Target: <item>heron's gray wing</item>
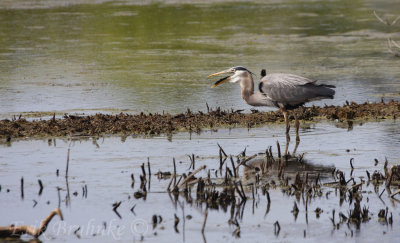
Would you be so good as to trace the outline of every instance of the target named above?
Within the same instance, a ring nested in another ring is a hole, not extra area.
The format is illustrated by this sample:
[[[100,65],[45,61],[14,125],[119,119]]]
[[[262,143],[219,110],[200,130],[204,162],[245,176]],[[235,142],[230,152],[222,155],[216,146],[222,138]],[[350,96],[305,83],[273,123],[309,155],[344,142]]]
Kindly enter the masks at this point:
[[[284,106],[296,106],[301,105],[308,101],[320,98],[333,96],[334,92],[332,89],[333,94],[329,93],[328,88],[324,87],[326,86],[316,85],[316,81],[312,80],[299,76],[291,74],[284,74],[278,73],[276,74],[270,74],[264,77],[261,81],[259,87],[260,92],[264,94],[271,100],[280,104]]]
[[[316,81],[317,80],[312,80],[304,77],[292,74],[278,73],[273,73],[265,76],[261,81],[263,82],[267,82],[271,84],[287,86],[293,86],[304,85],[310,83],[315,83]]]

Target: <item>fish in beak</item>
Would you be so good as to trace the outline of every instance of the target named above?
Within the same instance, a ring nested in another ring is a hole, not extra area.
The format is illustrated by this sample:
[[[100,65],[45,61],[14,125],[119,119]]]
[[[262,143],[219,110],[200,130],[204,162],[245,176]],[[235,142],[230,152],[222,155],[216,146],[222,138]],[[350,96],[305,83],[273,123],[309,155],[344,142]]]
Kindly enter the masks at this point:
[[[225,77],[220,79],[211,86],[211,88],[213,88],[225,82],[230,80],[231,76],[227,76]],[[223,71],[212,74],[207,77],[210,77],[223,74],[230,73],[234,73],[234,70],[230,69]]]
[[[211,86],[211,88],[213,88],[229,80],[230,78],[230,76],[228,76],[220,79]]]

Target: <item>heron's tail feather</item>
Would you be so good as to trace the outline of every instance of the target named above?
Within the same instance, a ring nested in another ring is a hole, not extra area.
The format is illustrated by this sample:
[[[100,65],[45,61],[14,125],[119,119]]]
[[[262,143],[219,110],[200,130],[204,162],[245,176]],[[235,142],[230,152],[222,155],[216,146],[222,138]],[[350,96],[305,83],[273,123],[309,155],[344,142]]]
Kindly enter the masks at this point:
[[[322,84],[318,86],[321,86],[329,88],[336,88],[336,86],[332,85],[331,85]]]
[[[316,90],[317,95],[322,98],[328,98],[333,99],[335,94],[335,90],[332,89],[337,87],[330,85],[322,84],[317,86],[319,88]]]
[[[334,89],[332,89],[336,87],[332,85],[321,84],[309,83],[305,85],[302,87],[306,88],[308,95],[309,100],[318,100],[328,98],[333,99],[335,94],[335,90]]]

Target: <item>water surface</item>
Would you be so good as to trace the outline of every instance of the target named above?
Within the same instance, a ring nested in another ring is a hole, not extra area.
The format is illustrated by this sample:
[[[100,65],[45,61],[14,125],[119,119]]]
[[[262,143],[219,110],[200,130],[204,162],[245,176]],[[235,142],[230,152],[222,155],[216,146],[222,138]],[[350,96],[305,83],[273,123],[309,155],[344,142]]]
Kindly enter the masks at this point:
[[[68,113],[171,112],[206,110],[206,106],[250,110],[240,98],[239,86],[227,84],[214,89],[208,88],[216,80],[205,78],[208,74],[241,64],[257,74],[264,67],[270,72],[289,72],[299,74],[338,86],[335,100],[326,100],[314,103],[342,105],[346,100],[360,102],[399,98],[400,88],[399,60],[387,52],[386,41],[388,37],[400,40],[399,25],[388,28],[374,19],[373,10],[392,20],[400,13],[400,4],[392,1],[343,1],[286,0],[262,1],[193,1],[171,0],[163,2],[153,1],[33,1],[0,1],[0,119],[20,114],[36,117]],[[56,218],[41,240],[48,242],[114,241],[125,242],[139,241],[143,235],[146,242],[173,241],[204,242],[200,232],[205,208],[181,200],[177,206],[165,191],[168,181],[152,177],[151,188],[146,201],[134,199],[132,193],[138,189],[141,164],[150,160],[153,172],[173,170],[172,159],[176,159],[179,173],[187,172],[190,164],[188,155],[195,154],[197,167],[204,164],[211,169],[218,168],[218,142],[228,154],[236,155],[245,149],[248,155],[261,152],[278,141],[285,146],[284,128],[282,124],[250,129],[223,129],[195,134],[179,133],[169,137],[109,137],[101,138],[24,140],[0,144],[0,225],[17,224],[39,225],[41,219],[60,204],[66,220],[61,224]],[[362,225],[360,230],[344,227],[333,231],[330,219],[332,209],[345,214],[353,207],[347,202],[341,206],[332,189],[324,189],[324,193],[332,191],[330,199],[322,198],[310,202],[307,221],[304,206],[299,203],[300,213],[296,221],[291,213],[295,198],[286,196],[278,189],[270,189],[272,203],[270,213],[265,217],[266,199],[260,197],[248,202],[241,222],[241,242],[318,240],[341,241],[394,240],[400,237],[397,228],[400,221],[398,203],[390,200],[385,192],[381,200],[370,186],[364,195],[373,214],[371,221]],[[352,130],[340,123],[303,124],[300,133],[302,139],[297,153],[305,153],[305,160],[313,165],[334,166],[350,175],[350,159],[354,158],[354,175],[357,181],[365,178],[365,171],[382,170],[386,158],[390,165],[399,163],[400,130],[397,119],[363,124],[355,123]],[[228,225],[229,212],[210,210],[205,235],[208,242],[233,241],[235,228]],[[394,214],[393,227],[379,223],[376,214],[386,207]],[[151,219],[153,214],[162,215],[163,223],[152,230]],[[69,180],[65,180],[65,167],[68,148],[70,152]],[[279,237],[273,234],[273,225],[278,219],[282,228]],[[112,210],[112,204],[120,201],[121,220]],[[179,233],[173,231],[174,213],[180,218]],[[318,220],[312,212],[319,206],[325,211]],[[44,182],[43,195],[38,195],[38,178]],[[20,194],[20,178],[24,176],[24,199]],[[135,173],[136,185],[131,189],[131,173]],[[84,185],[89,189],[87,198],[81,196]],[[70,203],[66,205],[67,185],[71,195]],[[73,232],[80,226],[80,240]],[[293,133],[289,151],[294,149]],[[193,218],[182,221],[189,213]],[[57,188],[61,189],[59,202]],[[130,211],[135,204],[135,214]]]
[[[194,201],[191,205],[180,197],[178,206],[165,191],[169,180],[158,180],[154,174],[159,171],[173,171],[172,158],[176,159],[178,173],[187,173],[190,165],[189,155],[194,154],[196,159],[196,168],[205,165],[213,172],[219,167],[218,142],[228,154],[237,155],[246,148],[246,155],[262,152],[271,145],[276,154],[276,140],[284,147],[286,140],[279,125],[254,129],[221,129],[217,132],[205,132],[200,135],[181,133],[170,138],[162,136],[153,138],[114,137],[79,140],[56,139],[29,141],[21,141],[0,145],[0,184],[2,188],[0,192],[0,225],[6,225],[11,223],[39,225],[41,219],[50,211],[58,205],[57,187],[61,188],[60,195],[60,204],[65,217],[65,222],[54,219],[45,235],[40,238],[46,242],[93,240],[100,242],[141,240],[142,234],[146,242],[156,242],[167,239],[183,242],[204,242],[200,232],[205,208]],[[277,241],[312,240],[328,239],[332,241],[350,239],[364,240],[381,237],[388,241],[399,238],[399,233],[396,229],[399,222],[398,202],[390,201],[385,191],[381,201],[372,186],[364,186],[362,205],[368,205],[371,212],[371,221],[362,224],[360,229],[343,225],[340,230],[333,230],[330,218],[333,209],[346,215],[353,205],[346,201],[342,205],[334,189],[323,188],[324,196],[311,200],[307,217],[302,202],[298,201],[300,212],[296,221],[291,212],[295,198],[286,196],[280,189],[270,189],[271,201],[270,212],[265,216],[267,202],[265,196],[258,195],[254,202],[255,206],[254,211],[250,190],[248,193],[249,199],[244,210],[243,218],[239,223],[241,227],[241,237],[239,241],[247,242],[252,239],[256,242],[267,240]],[[297,152],[305,154],[305,160],[313,165],[335,167],[346,174],[347,179],[350,175],[350,159],[354,158],[354,170],[353,175],[357,182],[362,178],[366,180],[366,171],[382,170],[385,159],[389,160],[389,166],[400,163],[398,148],[400,144],[400,136],[396,120],[356,125],[349,131],[329,123],[313,124],[303,127],[300,132],[301,142]],[[233,240],[234,226],[228,224],[230,212],[210,210],[205,235],[207,241]],[[146,200],[133,198],[133,193],[139,189],[140,165],[150,159],[152,173],[151,186]],[[387,206],[395,219],[392,227],[378,222],[377,212]],[[70,148],[69,178],[68,182],[71,200],[66,204],[67,190],[65,176],[66,156]],[[152,228],[151,218],[154,214],[161,215],[164,221],[155,229]],[[121,220],[112,210],[112,203],[122,201],[118,210],[122,217]],[[275,237],[273,223],[278,220],[282,228],[280,235]],[[174,213],[180,218],[179,233],[174,230]],[[20,195],[20,177],[24,177],[24,199]],[[38,178],[42,180],[44,185],[43,195],[39,196]],[[318,207],[324,210],[319,219],[315,217],[314,210]],[[88,198],[82,197],[82,188],[86,185],[88,189]],[[131,172],[136,176],[135,188],[131,188]],[[72,233],[80,226],[80,240]],[[192,219],[186,219],[184,226],[182,219],[191,214]],[[294,146],[293,140],[288,148],[290,152]],[[135,215],[129,210],[135,205]],[[325,194],[330,191],[330,196],[325,199]],[[303,238],[304,229],[308,237]],[[375,157],[379,162],[375,167]],[[354,238],[349,237],[353,230]],[[382,193],[382,186],[377,192]],[[55,174],[59,169],[59,177]],[[206,176],[205,172],[198,175]],[[107,228],[102,225],[106,222]]]
[[[341,105],[346,100],[360,102],[380,100],[382,96],[399,99],[399,60],[387,52],[386,38],[399,39],[398,26],[389,28],[378,22],[373,14],[373,10],[392,20],[400,11],[400,4],[389,1],[283,1],[259,2],[237,2],[211,1],[206,3],[179,1],[168,1],[164,3],[119,1],[88,4],[92,1],[77,1],[73,4],[62,1],[7,1],[0,3],[0,116],[5,117],[26,112],[86,113],[105,112],[182,112],[189,108],[193,110],[206,110],[206,103],[213,107],[250,109],[240,98],[238,85],[229,84],[213,89],[209,87],[216,80],[205,78],[208,74],[238,65],[245,66],[257,74],[264,68],[271,72],[291,72],[338,86],[336,99],[316,103]]]

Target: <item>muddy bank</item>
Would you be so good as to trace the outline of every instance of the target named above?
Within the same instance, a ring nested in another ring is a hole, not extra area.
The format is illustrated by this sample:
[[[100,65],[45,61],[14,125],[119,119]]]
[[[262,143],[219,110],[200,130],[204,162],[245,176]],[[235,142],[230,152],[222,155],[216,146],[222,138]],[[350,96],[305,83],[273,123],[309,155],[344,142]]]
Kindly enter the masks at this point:
[[[23,118],[15,118],[11,120],[6,119],[0,121],[0,138],[8,140],[12,138],[41,137],[52,136],[62,137],[63,136],[92,136],[108,134],[139,135],[146,135],[169,134],[180,131],[199,132],[203,129],[210,129],[222,127],[252,127],[268,123],[272,123],[283,122],[283,116],[280,111],[266,112],[261,112],[254,110],[249,114],[244,114],[239,111],[223,111],[218,108],[216,109],[208,109],[208,113],[198,112],[194,113],[189,110],[185,113],[175,115],[167,114],[140,114],[134,115],[121,113],[117,115],[99,114],[88,116],[84,116],[68,115],[61,119],[40,120],[28,121]],[[330,120],[349,121],[357,119],[370,120],[389,118],[396,119],[400,114],[400,102],[396,101],[389,101],[391,102],[369,103],[359,104],[353,103],[342,106],[310,107],[302,107],[295,110],[300,120],[309,121],[324,119]]]

